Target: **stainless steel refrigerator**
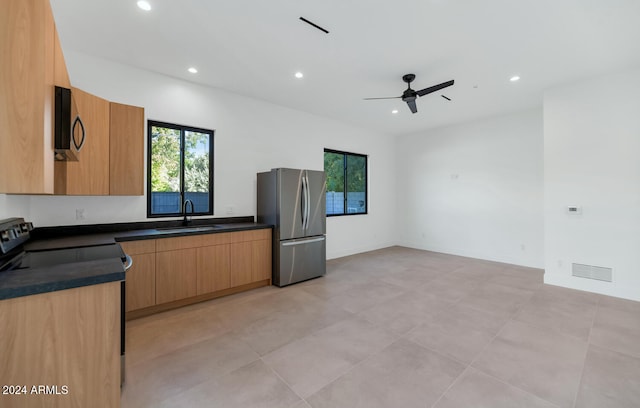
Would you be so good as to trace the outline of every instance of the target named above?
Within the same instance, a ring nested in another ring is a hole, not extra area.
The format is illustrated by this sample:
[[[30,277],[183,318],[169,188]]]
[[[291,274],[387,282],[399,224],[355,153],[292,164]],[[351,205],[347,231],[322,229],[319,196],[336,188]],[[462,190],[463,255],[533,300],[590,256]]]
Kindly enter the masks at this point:
[[[267,172],[257,174],[257,222],[274,225],[273,234],[273,284],[281,287],[321,276],[326,273],[326,178],[323,171],[277,168]]]

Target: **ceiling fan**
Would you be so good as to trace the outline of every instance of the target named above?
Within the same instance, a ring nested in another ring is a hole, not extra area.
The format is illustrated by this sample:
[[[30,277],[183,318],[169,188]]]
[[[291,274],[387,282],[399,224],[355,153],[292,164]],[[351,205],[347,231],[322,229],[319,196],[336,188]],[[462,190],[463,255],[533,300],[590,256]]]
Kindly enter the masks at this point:
[[[415,78],[415,74],[407,74],[402,77],[403,81],[407,83],[407,88],[401,96],[393,97],[369,98],[364,98],[365,100],[388,99],[392,99],[401,98],[409,107],[412,113],[417,113],[416,98],[424,96],[450,86],[454,85],[454,80],[452,80],[417,91],[411,89],[410,84]],[[445,99],[450,100],[447,96],[442,95]]]

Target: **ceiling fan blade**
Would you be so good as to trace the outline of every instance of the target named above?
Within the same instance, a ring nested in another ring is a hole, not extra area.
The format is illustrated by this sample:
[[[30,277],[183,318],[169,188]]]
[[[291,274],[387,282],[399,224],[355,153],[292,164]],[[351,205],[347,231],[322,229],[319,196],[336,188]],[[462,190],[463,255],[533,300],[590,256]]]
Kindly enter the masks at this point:
[[[436,85],[420,90],[416,92],[419,97],[435,92],[439,90],[450,86],[454,84],[454,80],[451,80],[446,82]]]
[[[417,108],[416,104],[415,99],[410,99],[412,100],[407,100],[406,102],[409,107],[411,111],[411,112],[415,114],[417,112]]]
[[[370,98],[363,98],[363,100],[371,100],[388,99],[396,99],[401,98],[401,96],[398,96],[394,97],[386,97]]]

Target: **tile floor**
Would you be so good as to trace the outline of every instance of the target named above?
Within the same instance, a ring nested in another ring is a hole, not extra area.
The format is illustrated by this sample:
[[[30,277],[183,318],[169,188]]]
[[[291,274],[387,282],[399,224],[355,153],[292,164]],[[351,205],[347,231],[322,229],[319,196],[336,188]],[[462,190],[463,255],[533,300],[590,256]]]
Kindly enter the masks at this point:
[[[640,407],[640,303],[542,284],[544,271],[399,247],[394,247],[329,261],[325,277],[285,288],[268,287],[128,322],[127,330],[127,379],[123,390],[122,407],[290,407],[294,408],[457,407]]]

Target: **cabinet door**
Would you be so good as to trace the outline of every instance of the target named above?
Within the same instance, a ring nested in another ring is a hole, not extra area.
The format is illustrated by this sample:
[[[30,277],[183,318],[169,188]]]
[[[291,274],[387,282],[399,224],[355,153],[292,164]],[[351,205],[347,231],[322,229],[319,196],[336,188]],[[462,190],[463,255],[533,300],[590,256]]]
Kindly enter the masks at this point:
[[[160,304],[190,297],[196,296],[197,292],[196,284],[197,278],[197,273],[196,248],[159,252],[156,253],[156,303]]]
[[[199,295],[229,288],[231,286],[230,279],[230,245],[220,245],[197,248],[197,294]]]
[[[54,162],[52,132],[53,127],[54,22],[48,1],[5,0],[1,2],[0,23],[0,42],[2,50],[0,61],[0,125],[2,133],[0,137],[0,160],[3,170],[0,174],[0,193],[31,194],[52,194],[54,190],[54,179],[53,174]]]
[[[234,287],[250,283],[252,282],[253,266],[252,257],[253,259],[253,243],[249,241],[250,242],[238,242],[230,244],[231,283],[231,287]]]
[[[144,185],[144,108],[111,102],[110,107],[109,143],[109,195],[143,195]]]
[[[68,73],[57,30],[54,29],[54,84],[61,87],[70,88],[71,86],[69,77]]]
[[[260,240],[252,242],[252,259],[253,265],[252,282],[261,281],[267,279],[271,279],[272,269],[272,249],[270,240]]]
[[[147,254],[132,255],[133,265],[126,273],[126,312],[155,305],[156,289],[155,274],[156,270],[155,257],[155,253]]]
[[[56,172],[55,189],[56,194],[77,195],[109,195],[109,102],[103,99],[73,87],[72,94],[85,130],[85,141],[80,153],[80,160],[74,161],[56,162],[55,167]]]

